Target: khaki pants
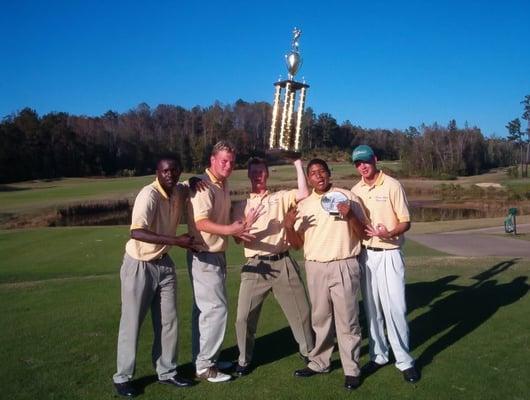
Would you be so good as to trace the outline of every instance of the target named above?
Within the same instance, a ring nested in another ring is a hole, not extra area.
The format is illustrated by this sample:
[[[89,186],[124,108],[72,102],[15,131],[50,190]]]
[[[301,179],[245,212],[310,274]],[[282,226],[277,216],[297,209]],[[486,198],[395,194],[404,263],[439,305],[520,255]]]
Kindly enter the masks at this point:
[[[322,372],[330,367],[330,360],[334,346],[334,332],[336,334],[341,361],[345,375],[356,376],[360,375],[359,360],[360,355],[361,331],[358,320],[358,297],[360,281],[359,265],[355,257],[326,263],[311,261],[306,261],[305,265],[308,288],[312,309],[312,325],[315,332],[315,347],[309,356],[310,362],[307,366],[316,371]]]
[[[208,368],[215,365],[223,342],[226,328],[228,308],[225,283],[226,279],[226,261],[224,252],[213,253],[207,252],[193,253],[188,250],[188,267],[191,280],[194,299],[192,314],[192,357],[197,370]]]
[[[294,336],[299,346],[299,352],[306,357],[314,345],[313,334],[310,322],[310,313],[307,296],[299,272],[299,267],[288,255],[278,261],[262,261],[255,258],[248,259],[247,264],[242,267],[241,274],[241,281],[238,300],[236,327],[236,332],[238,347],[240,352],[238,361],[240,365],[245,366],[251,362],[255,341],[255,334],[263,302],[272,290],[288,321]]]
[[[166,254],[159,260],[147,262],[137,260],[125,254],[120,272],[121,284],[121,316],[119,330],[117,350],[117,371],[113,377],[114,383],[121,383],[131,380],[134,373],[137,344],[140,327],[150,307],[154,333],[154,339],[152,349],[152,360],[160,380],[165,380],[173,377],[176,373],[177,323],[176,298],[176,279],[174,265],[170,257]]]

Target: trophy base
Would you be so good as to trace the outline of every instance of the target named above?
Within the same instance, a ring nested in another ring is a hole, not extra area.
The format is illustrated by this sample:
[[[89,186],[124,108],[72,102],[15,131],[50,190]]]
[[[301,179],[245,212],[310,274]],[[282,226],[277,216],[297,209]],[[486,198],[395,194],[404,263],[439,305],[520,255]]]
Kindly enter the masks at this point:
[[[267,149],[267,153],[276,158],[282,159],[293,160],[293,161],[301,158],[301,152],[299,151],[280,149],[277,148]]]

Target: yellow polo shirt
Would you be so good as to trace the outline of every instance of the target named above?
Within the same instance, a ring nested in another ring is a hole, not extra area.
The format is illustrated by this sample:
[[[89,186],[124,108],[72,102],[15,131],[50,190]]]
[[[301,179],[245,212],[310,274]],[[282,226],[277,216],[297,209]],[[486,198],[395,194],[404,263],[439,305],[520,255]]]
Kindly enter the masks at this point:
[[[265,255],[278,254],[287,251],[289,248],[286,238],[285,231],[283,224],[284,217],[290,205],[295,204],[297,189],[292,190],[283,190],[271,193],[267,190],[263,195],[251,193],[249,198],[234,204],[233,213],[234,220],[241,219],[246,215],[250,208],[257,208],[260,204],[263,205],[262,215],[257,219],[253,226],[252,232],[257,238],[249,242],[244,242],[244,253],[246,257],[253,257],[257,255]]]
[[[132,221],[130,229],[145,229],[158,234],[174,236],[181,217],[183,208],[185,203],[185,196],[188,190],[184,185],[179,184],[174,188],[173,193],[169,197],[156,179],[152,184],[146,186],[140,191],[135,200],[132,212]],[[168,252],[171,246],[158,244],[147,243],[131,238],[126,245],[126,251],[129,256],[138,260],[147,261],[159,258],[163,255]]]
[[[298,203],[299,217],[295,224],[295,229],[303,234],[304,242],[304,256],[307,261],[327,262],[355,257],[359,254],[361,247],[361,243],[360,238],[356,235],[351,221],[343,220],[336,216],[329,215],[321,206],[322,195],[317,194],[313,189],[312,195]],[[338,191],[344,194],[350,201],[352,210],[360,221],[365,221],[364,213],[359,200],[352,192],[341,188],[333,187],[328,191]]]
[[[389,231],[395,228],[399,222],[410,222],[410,215],[407,198],[404,190],[401,184],[395,179],[387,175],[381,171],[372,187],[365,183],[363,179],[353,186],[352,190],[361,200],[367,215],[374,227],[380,223],[385,225]],[[363,241],[364,245],[378,248],[391,249],[400,248],[404,241],[404,235],[400,235],[390,239],[382,239],[375,237]]]
[[[188,207],[188,227],[190,234],[194,236],[200,251],[217,252],[225,251],[227,246],[228,240],[226,236],[216,235],[197,230],[196,222],[204,219],[208,219],[215,223],[225,225],[230,224],[230,213],[231,203],[230,194],[227,181],[222,182],[215,177],[208,168],[205,175],[198,177],[203,180],[211,182],[207,190],[201,191],[197,191],[190,195]]]

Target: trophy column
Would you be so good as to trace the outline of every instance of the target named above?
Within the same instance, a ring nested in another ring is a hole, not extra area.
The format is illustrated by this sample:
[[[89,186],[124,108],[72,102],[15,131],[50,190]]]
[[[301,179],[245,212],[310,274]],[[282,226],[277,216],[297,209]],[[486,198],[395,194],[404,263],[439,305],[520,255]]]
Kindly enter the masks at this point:
[[[281,95],[281,86],[277,85],[276,87],[273,106],[272,115],[271,132],[270,130],[269,147],[270,149],[274,148],[278,146],[278,141],[276,140],[278,124],[278,112]]]
[[[302,32],[295,28],[293,32],[292,47],[291,52],[286,55],[286,62],[288,70],[288,79],[274,83],[275,89],[275,93],[272,114],[272,118],[269,142],[269,149],[299,152],[301,144],[301,128],[302,120],[305,104],[306,92],[309,87],[305,82],[298,82],[294,80],[294,76],[298,71],[302,63],[302,59],[299,50],[299,44],[298,40]],[[300,91],[297,110],[295,115],[296,92]],[[281,112],[281,121],[279,116]]]

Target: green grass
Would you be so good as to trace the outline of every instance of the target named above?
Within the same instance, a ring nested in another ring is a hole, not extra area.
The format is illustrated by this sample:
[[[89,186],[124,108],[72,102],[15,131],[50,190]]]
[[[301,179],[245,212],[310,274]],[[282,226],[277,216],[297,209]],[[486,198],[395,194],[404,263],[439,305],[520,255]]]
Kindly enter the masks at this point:
[[[518,178],[520,179],[515,179],[507,180],[507,181],[503,183],[510,188],[514,192],[521,195],[530,194],[530,179],[526,178]]]
[[[293,370],[302,366],[285,319],[277,303],[270,297],[265,304],[260,321],[255,358],[256,369],[248,376],[226,384],[201,383],[191,389],[179,390],[151,383],[154,378],[150,360],[151,328],[149,318],[144,325],[139,344],[136,377],[145,389],[142,399],[202,399],[206,398],[255,399],[283,398],[332,399],[342,398],[385,399],[525,399],[530,391],[529,376],[530,305],[527,278],[530,272],[530,260],[514,260],[499,258],[467,258],[439,255],[409,240],[405,249],[407,260],[407,294],[413,353],[422,369],[423,379],[416,385],[405,384],[395,367],[387,367],[365,380],[356,392],[347,394],[342,387],[343,379],[337,352],[333,356],[333,371],[328,375],[303,380],[292,377]],[[115,366],[115,347],[120,308],[118,271],[127,235],[127,226],[103,228],[63,228],[0,232],[0,245],[3,251],[3,261],[0,267],[0,334],[2,338],[0,374],[3,398],[12,400],[25,399],[114,399],[111,379]],[[190,361],[190,324],[191,290],[181,250],[175,250],[171,252],[177,266],[180,335],[179,358],[182,373],[189,376],[192,372]],[[243,259],[241,249],[232,245],[229,254],[228,292],[230,308],[228,328],[222,358],[231,359],[236,357],[234,321],[239,281],[239,264]],[[362,363],[367,361],[365,338],[362,349]]]
[[[24,282],[58,278],[66,278],[117,273],[123,256],[125,243],[128,239],[129,226],[114,226],[110,227],[82,227],[46,228],[19,230],[6,230],[0,231],[0,245],[3,250],[3,261],[0,267],[0,283],[13,282]],[[242,247],[237,245],[231,240],[227,253],[227,262],[231,265],[241,265],[244,261],[244,257]],[[412,241],[406,241],[405,253],[411,252],[424,256],[430,256],[443,254]],[[183,268],[186,264],[185,252],[175,247],[170,253],[176,265]],[[301,261],[303,256],[301,251],[293,251],[294,257]],[[180,226],[178,232],[183,234],[186,230],[186,226]]]

